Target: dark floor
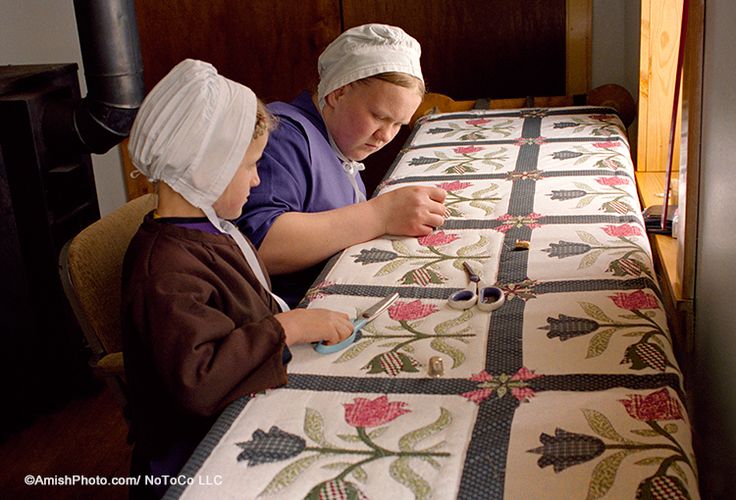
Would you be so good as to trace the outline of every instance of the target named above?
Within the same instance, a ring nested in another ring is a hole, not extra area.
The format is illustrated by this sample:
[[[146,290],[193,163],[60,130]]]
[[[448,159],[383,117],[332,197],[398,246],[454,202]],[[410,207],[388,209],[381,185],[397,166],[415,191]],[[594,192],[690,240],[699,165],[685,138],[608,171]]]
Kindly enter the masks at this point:
[[[114,500],[127,498],[127,487],[110,485],[114,479],[128,477],[131,449],[126,441],[127,427],[119,406],[110,390],[103,386],[88,396],[68,402],[52,413],[38,417],[27,427],[11,435],[0,444],[0,496],[5,499],[52,498],[56,500],[73,499],[97,499]],[[107,481],[108,485],[85,485],[29,486],[24,483],[28,475],[59,483],[77,481]]]

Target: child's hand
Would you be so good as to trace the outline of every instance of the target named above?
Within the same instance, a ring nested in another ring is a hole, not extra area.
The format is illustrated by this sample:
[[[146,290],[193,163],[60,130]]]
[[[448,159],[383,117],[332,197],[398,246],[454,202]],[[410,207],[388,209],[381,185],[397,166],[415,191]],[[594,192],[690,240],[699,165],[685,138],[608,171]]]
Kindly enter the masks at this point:
[[[283,327],[286,337],[286,344],[290,346],[295,344],[324,341],[330,344],[338,343],[349,336],[353,330],[353,325],[347,314],[324,309],[297,309],[282,313],[276,314],[275,317]]]

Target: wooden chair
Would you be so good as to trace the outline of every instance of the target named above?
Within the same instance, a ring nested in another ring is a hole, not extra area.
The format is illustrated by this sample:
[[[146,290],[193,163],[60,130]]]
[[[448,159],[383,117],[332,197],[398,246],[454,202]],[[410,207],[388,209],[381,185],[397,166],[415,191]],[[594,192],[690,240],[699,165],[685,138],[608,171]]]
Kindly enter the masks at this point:
[[[65,245],[60,253],[59,271],[65,293],[92,352],[90,363],[95,375],[103,379],[113,390],[119,403],[124,409],[126,404],[125,378],[122,349],[121,320],[121,275],[123,258],[130,242],[146,214],[156,206],[156,194],[146,194],[131,201],[87,227]]]

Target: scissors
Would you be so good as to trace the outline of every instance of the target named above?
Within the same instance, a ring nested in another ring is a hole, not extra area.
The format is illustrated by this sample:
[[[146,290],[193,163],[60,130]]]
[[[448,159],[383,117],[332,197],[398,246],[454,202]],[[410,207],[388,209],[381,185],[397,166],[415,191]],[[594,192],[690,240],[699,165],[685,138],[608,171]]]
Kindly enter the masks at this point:
[[[352,334],[342,341],[336,344],[325,344],[323,340],[313,345],[316,352],[323,354],[328,354],[340,351],[350,345],[359,338],[360,332],[365,325],[372,321],[384,311],[399,297],[399,293],[395,292],[381,300],[361,313],[353,322],[354,328]]]
[[[505,301],[505,296],[503,292],[500,288],[491,286],[479,286],[480,278],[473,270],[467,262],[463,262],[463,267],[467,274],[471,284],[466,288],[452,294],[448,299],[448,303],[452,308],[462,310],[468,309],[477,304],[478,308],[483,311],[492,311],[497,309],[502,306]]]

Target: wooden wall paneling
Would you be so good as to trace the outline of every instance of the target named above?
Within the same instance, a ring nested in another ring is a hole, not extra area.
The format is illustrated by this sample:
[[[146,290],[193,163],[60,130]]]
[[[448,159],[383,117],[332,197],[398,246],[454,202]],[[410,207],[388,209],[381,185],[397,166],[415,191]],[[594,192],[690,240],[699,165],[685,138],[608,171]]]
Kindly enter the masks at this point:
[[[667,162],[676,71],[683,0],[641,0],[641,23],[639,116],[637,169],[647,171],[665,171]],[[679,142],[677,142],[673,163],[677,166],[679,159]]]
[[[567,0],[566,31],[566,95],[572,95],[585,93],[591,89],[592,25],[592,0]]]
[[[249,86],[263,101],[284,100],[289,101],[304,89],[317,87],[317,60],[320,53],[341,32],[340,11],[340,0],[207,0],[136,0],[136,11],[146,87],[149,91],[171,68],[184,58],[196,58],[212,63],[222,75]],[[129,200],[150,189],[144,178],[133,179],[128,174],[133,168],[123,151],[124,168]]]
[[[565,91],[566,0],[470,0],[458,1],[436,0],[342,0],[345,29],[373,21],[401,26],[422,44],[422,67],[429,91],[446,94],[456,100],[532,96],[564,95]]]

